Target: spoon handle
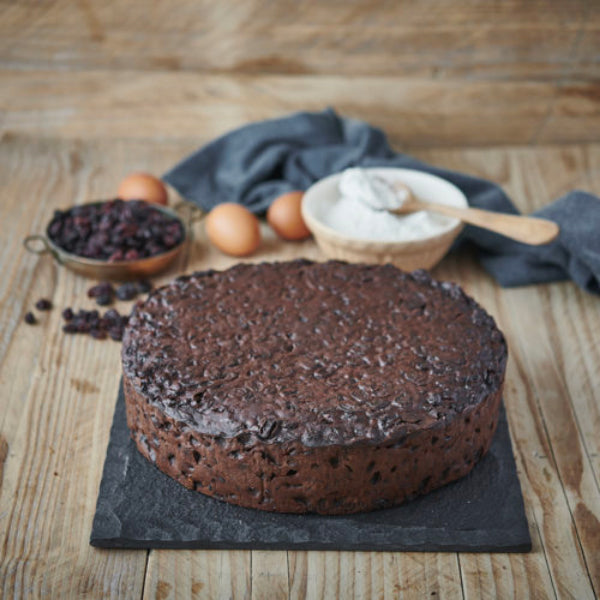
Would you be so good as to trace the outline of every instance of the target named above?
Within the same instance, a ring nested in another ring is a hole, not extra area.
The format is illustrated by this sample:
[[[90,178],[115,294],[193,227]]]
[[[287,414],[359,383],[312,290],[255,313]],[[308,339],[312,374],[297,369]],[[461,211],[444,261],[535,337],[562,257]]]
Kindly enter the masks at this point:
[[[462,220],[464,222],[490,230],[523,243],[534,245],[541,245],[553,241],[558,235],[560,230],[557,224],[545,219],[500,213],[474,208],[461,208],[434,203],[419,202],[420,208],[424,210],[429,210]]]

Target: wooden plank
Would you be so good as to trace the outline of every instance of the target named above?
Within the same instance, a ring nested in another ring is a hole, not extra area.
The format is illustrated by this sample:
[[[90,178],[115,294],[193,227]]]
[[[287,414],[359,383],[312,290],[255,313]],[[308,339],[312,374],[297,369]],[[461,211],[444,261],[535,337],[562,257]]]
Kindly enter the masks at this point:
[[[597,3],[589,3],[594,12],[590,23],[585,23],[582,32],[574,51],[573,64],[569,70],[569,78],[573,80],[584,80],[590,77],[598,78],[598,63],[599,55],[598,48],[600,44],[600,31],[595,24],[598,14],[599,8]]]
[[[533,306],[527,309],[527,302],[516,307],[505,304],[506,295],[516,290],[504,291],[500,294],[491,281],[479,275],[477,265],[457,261],[453,268],[452,261],[447,261],[443,269],[457,269],[449,278],[460,282],[495,318],[506,336],[510,351],[504,395],[518,471],[524,496],[534,547],[531,554],[510,557],[508,561],[501,555],[480,556],[464,554],[460,556],[463,583],[466,597],[502,597],[514,587],[514,597],[551,597],[556,593],[561,597],[594,598],[594,593],[590,581],[586,559],[581,549],[580,539],[553,455],[552,444],[554,440],[549,439],[543,414],[538,407],[545,398],[525,355],[537,343],[532,334],[525,337],[524,332],[539,320],[539,307]],[[522,311],[523,319],[514,320],[516,310]],[[565,462],[573,461],[574,457],[572,452],[565,457]],[[525,342],[526,350],[522,345],[524,339],[531,339],[531,347]],[[486,570],[492,568],[492,577]],[[539,536],[542,545],[536,544]]]
[[[240,600],[249,600],[251,596],[251,564],[249,551],[197,551],[179,550],[173,551],[161,550],[151,552],[144,587],[144,598],[161,600],[185,598],[213,600],[225,599]]]
[[[565,382],[565,374],[561,372],[555,357],[552,335],[544,328],[534,344],[523,349],[523,368],[530,373],[530,380],[536,391],[541,415],[550,441],[552,454],[551,463],[555,462],[555,469],[563,487],[584,560],[585,568],[593,589],[600,590],[600,494],[577,423],[577,418]],[[519,315],[515,322],[515,327],[523,326],[527,319],[535,319],[535,313],[547,303],[542,300],[547,291],[540,290],[540,303],[532,302],[531,295],[527,300],[520,289],[520,293],[510,294],[507,308],[509,313]],[[530,308],[529,312],[522,309],[524,302]]]
[[[253,600],[287,600],[289,596],[287,551],[264,551],[254,550],[252,553],[252,594],[251,596]]]
[[[545,141],[596,140],[600,138],[600,97],[597,84],[580,85],[576,88],[548,83],[435,81],[389,77],[357,77],[352,79],[336,76],[236,76],[214,75],[200,77],[190,73],[151,73],[102,71],[52,73],[41,71],[0,71],[0,109],[4,114],[0,130],[4,134],[67,138],[106,139],[120,138],[195,141],[198,145],[247,122],[277,117],[299,110],[319,110],[332,105],[342,114],[362,119],[384,129],[398,145],[416,147],[458,145],[525,144],[540,138]],[[573,101],[573,89],[583,101]],[[568,120],[569,126],[562,127],[564,119]]]
[[[600,356],[596,342],[600,333],[600,315],[597,310],[597,296],[580,292],[572,286],[551,286],[538,290],[538,301],[545,311],[547,322],[551,324],[547,329],[548,341],[552,349],[553,360],[558,370],[564,374],[564,384],[567,389],[585,451],[593,471],[596,482],[600,481],[600,440],[597,434],[600,427],[600,391],[593,385],[600,373]],[[530,184],[523,189],[523,206],[530,210],[544,198],[557,198],[572,189],[584,189],[600,195],[600,155],[594,147],[548,148],[542,155],[525,157],[521,160],[523,170],[527,172]],[[549,179],[546,174],[553,169],[558,174]]]
[[[526,498],[535,505],[540,502],[541,513],[534,509],[535,523],[540,527],[547,559],[558,595],[573,594],[577,597],[592,597],[598,588],[598,559],[600,551],[600,497],[585,440],[581,435],[578,423],[577,409],[566,388],[572,374],[554,357],[557,344],[569,353],[568,338],[559,339],[556,329],[546,326],[553,321],[547,296],[568,293],[571,306],[585,294],[570,283],[502,291],[501,296],[479,276],[474,275],[468,284],[487,309],[497,310],[499,323],[507,335],[512,356],[507,377],[509,386],[506,396],[513,435],[520,453],[518,460],[525,478],[524,491]],[[549,151],[543,168],[537,165],[534,153],[519,151],[519,162],[509,159],[507,187],[523,209],[532,210],[547,201],[548,194],[541,178],[548,177],[550,157],[565,159],[564,151]],[[472,165],[479,163],[479,173],[488,176],[500,165],[500,173],[505,173],[506,161],[487,161],[484,153],[469,153]],[[591,310],[582,315],[582,327],[598,328],[598,315]],[[587,415],[587,405],[596,404],[590,416],[597,414],[597,398],[588,396],[580,408],[580,416]],[[530,409],[515,416],[519,402],[525,402]],[[537,498],[529,498],[529,484]],[[467,590],[473,580],[465,576]],[[550,536],[560,536],[561,541],[553,542]],[[543,467],[532,456],[544,461]],[[561,492],[557,497],[556,490],[560,485]],[[588,373],[577,373],[585,378]]]
[[[2,377],[5,382],[12,375],[5,370],[15,365],[15,373],[30,373],[31,384],[20,397],[19,390],[12,388],[14,395],[10,400],[19,404],[20,411],[5,415],[1,435],[7,442],[9,451],[5,466],[0,502],[3,516],[0,533],[2,548],[2,583],[8,596],[10,588],[18,595],[69,597],[99,588],[108,597],[140,593],[143,582],[145,552],[124,552],[114,556],[88,547],[88,537],[105,451],[113,404],[108,398],[114,398],[116,390],[114,374],[118,369],[118,345],[112,355],[93,347],[93,340],[64,338],[60,331],[59,316],[56,311],[35,329],[20,333],[31,348],[14,348],[22,351],[16,365],[9,360],[3,366]],[[51,297],[56,302],[62,302],[66,294],[73,295],[73,285],[59,280]],[[33,286],[23,300],[30,305],[35,299]],[[37,360],[30,366],[28,358],[37,354]],[[98,422],[106,424],[101,432],[96,429]],[[81,293],[81,281],[74,286]],[[89,371],[89,363],[94,365],[93,373]]]
[[[299,4],[289,0],[273,3],[254,0],[232,9],[225,4],[179,0],[149,6],[144,2],[71,3],[64,0],[41,7],[34,3],[4,4],[0,21],[0,53],[3,65],[18,68],[182,70],[241,73],[376,75],[443,77],[519,80],[558,80],[571,72],[591,82],[598,67],[600,18],[596,3],[516,0],[499,3],[437,0],[390,3],[383,0],[333,4],[310,0]]]
[[[597,317],[597,298],[573,293],[570,289],[558,288],[549,291],[548,295],[540,299],[548,312],[553,326],[548,334],[555,360],[561,371],[572,374],[564,381],[577,418],[577,423],[587,456],[595,476],[596,483],[600,481],[600,440],[598,434],[600,430],[600,392],[594,384],[600,378],[600,356],[597,341],[600,337],[600,321]],[[563,339],[568,342],[568,346],[562,344]]]
[[[465,596],[467,600],[474,598],[488,599],[492,600],[496,598],[554,598],[556,594],[546,560],[543,543],[540,537],[533,511],[527,510],[527,517],[531,525],[532,549],[531,553],[526,555],[504,554],[480,554],[460,555],[461,572]]]
[[[536,372],[532,370],[533,356],[539,356],[531,345],[526,350],[522,348],[515,335],[513,352],[521,364],[517,373],[513,372],[513,380],[523,386],[522,393],[528,388],[528,402],[536,421],[535,430],[542,439],[542,446],[531,450],[531,454],[537,458],[535,474],[531,465],[525,467],[543,511],[535,517],[541,529],[554,583],[560,596],[570,593],[579,598],[594,596],[590,583],[589,562],[586,566],[586,554],[597,552],[597,541],[587,536],[597,536],[597,526],[588,527],[594,523],[584,523],[573,510],[573,501],[577,495],[584,503],[591,496],[590,509],[597,513],[597,491],[590,489],[589,466],[582,463],[578,436],[574,427],[573,418],[561,392],[552,386],[557,380],[554,370]],[[530,318],[529,323],[535,320],[539,310],[524,311],[523,296],[507,306],[504,315],[504,321],[517,310],[523,310],[523,319]],[[584,486],[577,492],[571,490],[567,472],[573,468],[577,477],[584,478]],[[525,462],[525,453],[533,445],[524,440],[518,432],[514,434]],[[554,427],[547,428],[552,423],[571,434],[570,443],[558,436]],[[523,327],[524,319],[514,322],[515,329]],[[556,418],[549,417],[553,410],[558,412]],[[541,477],[551,484],[549,490]],[[521,420],[521,428],[526,424]]]
[[[538,287],[525,301],[524,290],[516,290],[506,297],[515,309],[519,303],[515,321],[523,323],[541,308],[546,316],[544,323],[554,323],[554,327],[542,327],[536,336],[536,343],[526,349],[527,368],[532,372],[531,379],[538,391],[540,408],[551,443],[554,458],[574,522],[591,583],[597,594],[600,588],[600,489],[591,456],[598,448],[597,431],[591,431],[580,423],[589,420],[600,424],[600,395],[595,391],[582,397],[576,388],[570,394],[570,388],[577,383],[576,372],[583,380],[583,385],[589,389],[594,376],[599,372],[598,363],[589,371],[568,371],[570,360],[566,355],[592,352],[595,344],[583,334],[575,337],[572,329],[563,330],[568,312],[581,304],[587,304],[591,309],[584,314],[579,312],[579,328],[585,331],[600,331],[600,314],[594,308],[597,304],[597,298],[592,298],[572,285]],[[541,165],[533,158],[520,166],[523,178],[532,180],[532,185],[544,195],[545,186],[546,165]],[[600,193],[600,181],[589,178],[586,187],[591,192]],[[584,153],[583,162],[584,168],[591,163]],[[557,295],[563,298],[562,305],[551,298]],[[520,308],[526,301],[529,315]],[[595,172],[592,165],[589,172]]]
[[[92,385],[86,377],[73,377],[82,367],[80,361],[86,350],[85,343],[67,357],[65,349],[71,340],[60,341],[58,311],[42,316],[36,328],[23,325],[22,314],[41,296],[48,296],[59,303],[81,289],[81,282],[68,281],[45,259],[38,259],[24,252],[20,241],[31,226],[37,227],[51,209],[53,193],[70,189],[71,183],[61,156],[49,144],[41,142],[35,153],[18,144],[0,146],[0,172],[3,185],[2,254],[0,260],[3,276],[1,284],[3,345],[0,378],[3,389],[0,414],[0,435],[7,450],[0,499],[0,580],[4,595],[69,597],[96,589],[108,598],[142,591],[145,553],[100,554],[88,546],[87,537],[106,446],[107,429],[101,436],[93,426],[100,420],[110,423],[111,403],[97,402],[103,391],[111,398],[115,392],[111,356],[98,356],[94,366],[98,373]],[[73,530],[84,532],[82,536],[73,536]],[[118,348],[112,359],[118,358]]]
[[[1,222],[3,246],[0,261],[3,276],[0,283],[2,340],[0,415],[0,436],[6,449],[0,501],[0,596],[79,597],[84,593],[113,598],[141,596],[147,552],[102,552],[89,547],[88,540],[114,406],[119,366],[119,345],[109,342],[93,342],[91,338],[64,336],[60,330],[60,307],[85,298],[86,281],[53,266],[47,257],[38,258],[25,252],[20,241],[28,232],[40,230],[62,198],[84,196],[92,170],[88,165],[74,173],[72,167],[82,162],[75,143],[59,146],[42,141],[32,145],[18,140],[0,145],[0,178],[3,188],[2,217]],[[32,328],[22,323],[22,316],[41,295],[51,298],[57,308],[39,316],[39,324]]]
[[[568,140],[575,141],[580,140],[591,139],[586,137],[585,126],[586,121],[595,130],[596,140],[599,132],[593,124],[600,116],[600,89],[593,90],[588,86],[576,84],[562,84],[556,97],[556,101],[552,104],[546,121],[542,126],[534,141],[541,143],[550,143],[558,140],[557,135],[560,136],[561,141]]]
[[[384,599],[463,598],[456,554],[365,552],[289,552],[290,586],[290,595],[292,599],[346,598],[350,599],[377,598]]]

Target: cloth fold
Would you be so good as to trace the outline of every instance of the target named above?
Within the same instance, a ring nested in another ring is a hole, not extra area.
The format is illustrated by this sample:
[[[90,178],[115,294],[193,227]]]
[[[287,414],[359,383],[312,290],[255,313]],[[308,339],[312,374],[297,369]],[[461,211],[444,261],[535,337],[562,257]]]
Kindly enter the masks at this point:
[[[316,181],[331,174],[353,166],[369,167],[382,166],[418,169],[447,179],[461,189],[472,206],[506,213],[520,214],[513,203],[499,186],[489,181],[429,165],[404,154],[393,152],[383,131],[362,121],[340,116],[330,108],[319,113],[301,112],[282,118],[246,125],[211,142],[181,162],[162,177],[184,197],[208,211],[221,202],[234,202],[242,204],[257,214],[264,213],[272,201],[281,194],[298,189],[305,190]],[[502,286],[507,287],[570,279],[589,292],[600,293],[600,199],[584,191],[574,191],[533,214],[555,221],[562,229],[559,238],[546,246],[528,246],[476,227],[466,226],[454,248],[470,243],[483,266]]]

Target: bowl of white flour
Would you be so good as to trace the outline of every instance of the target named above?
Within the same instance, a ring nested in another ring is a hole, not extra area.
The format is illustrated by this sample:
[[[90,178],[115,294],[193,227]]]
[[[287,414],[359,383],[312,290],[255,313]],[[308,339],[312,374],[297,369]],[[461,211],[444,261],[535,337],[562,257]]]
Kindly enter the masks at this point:
[[[408,187],[414,196],[425,202],[434,202],[460,207],[468,206],[466,198],[460,189],[442,178],[416,170],[395,168],[353,168],[320,180],[308,189],[303,198],[302,209],[303,218],[326,257],[356,262],[385,263],[389,262],[406,270],[421,268],[430,269],[445,255],[463,227],[462,221],[425,211],[401,215],[391,214],[384,208],[396,206],[402,202],[402,186]]]

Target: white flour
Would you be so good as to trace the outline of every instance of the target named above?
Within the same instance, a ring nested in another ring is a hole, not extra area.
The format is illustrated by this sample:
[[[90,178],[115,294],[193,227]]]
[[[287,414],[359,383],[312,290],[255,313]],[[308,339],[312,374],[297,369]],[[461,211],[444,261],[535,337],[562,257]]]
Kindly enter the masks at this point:
[[[447,229],[452,219],[433,213],[422,211],[401,216],[392,214],[384,210],[376,210],[371,207],[375,202],[371,199],[379,197],[381,204],[387,206],[400,205],[404,199],[400,196],[395,203],[388,195],[389,190],[394,193],[393,188],[380,177],[369,175],[364,169],[347,169],[342,175],[339,185],[340,197],[323,216],[324,224],[350,237],[367,240],[386,241],[411,241],[434,235],[442,230]]]

